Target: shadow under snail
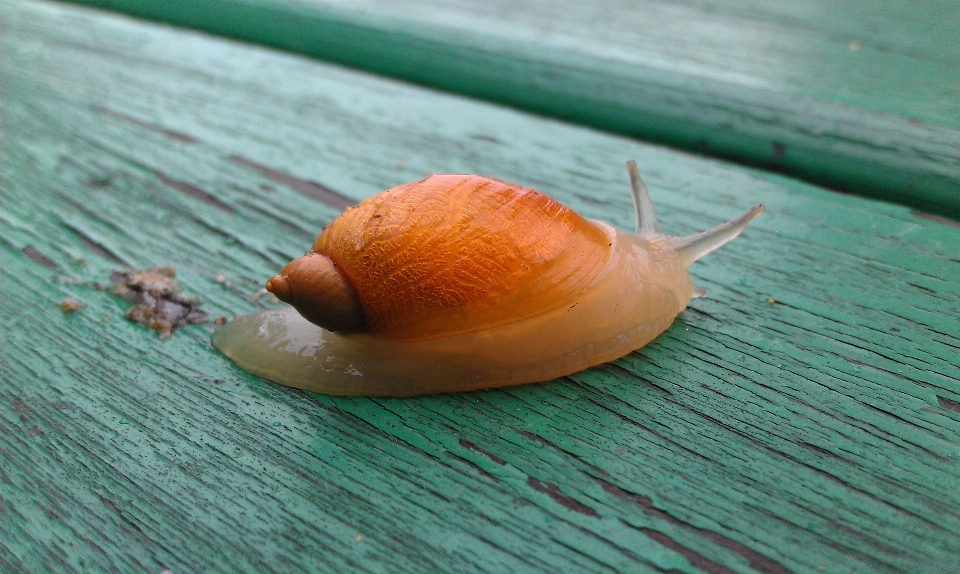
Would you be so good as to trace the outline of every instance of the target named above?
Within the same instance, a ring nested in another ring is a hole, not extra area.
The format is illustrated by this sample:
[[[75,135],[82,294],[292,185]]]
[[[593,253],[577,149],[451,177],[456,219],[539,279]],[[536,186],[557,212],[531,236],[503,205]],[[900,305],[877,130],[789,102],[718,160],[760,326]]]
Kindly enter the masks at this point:
[[[692,283],[686,269],[691,263],[736,237],[764,208],[758,204],[738,218],[708,231],[680,238],[661,233],[646,189],[632,160],[628,165],[636,217],[635,234],[619,232],[603,222],[587,220],[565,206],[532,189],[477,175],[437,175],[387,190],[347,210],[320,232],[310,252],[288,264],[266,283],[267,289],[292,306],[237,318],[214,334],[213,345],[245,370],[284,385],[332,395],[402,396],[462,391],[546,381],[616,359],[643,346],[667,329],[692,298],[707,295]]]

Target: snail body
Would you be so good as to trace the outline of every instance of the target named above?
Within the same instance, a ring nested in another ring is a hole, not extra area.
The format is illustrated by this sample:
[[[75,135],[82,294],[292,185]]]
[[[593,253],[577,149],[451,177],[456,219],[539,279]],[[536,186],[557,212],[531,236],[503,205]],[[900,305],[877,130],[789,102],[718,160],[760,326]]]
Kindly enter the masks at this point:
[[[757,205],[741,217],[707,232],[685,238],[661,235],[646,189],[631,161],[629,167],[637,217],[636,234],[623,233],[602,222],[586,220],[565,206],[533,190],[478,175],[439,175],[387,190],[346,211],[319,234],[310,252],[295,260],[268,281],[267,288],[292,307],[241,317],[215,333],[213,345],[245,370],[288,386],[334,395],[400,396],[469,390],[544,381],[611,361],[647,344],[668,327],[693,297],[706,295],[688,278],[688,265],[736,236],[763,208]]]

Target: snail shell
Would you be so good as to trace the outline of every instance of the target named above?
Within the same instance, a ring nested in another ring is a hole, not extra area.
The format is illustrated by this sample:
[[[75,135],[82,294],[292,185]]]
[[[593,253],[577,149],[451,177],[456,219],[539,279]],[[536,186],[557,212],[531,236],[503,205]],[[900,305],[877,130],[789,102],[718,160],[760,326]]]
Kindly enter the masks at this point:
[[[692,297],[706,295],[690,281],[686,268],[697,259],[737,236],[751,219],[764,211],[759,205],[732,221],[695,236],[673,237],[661,234],[646,190],[632,162],[628,162],[638,225],[634,234],[618,232],[605,223],[589,220],[535,190],[476,175],[436,175],[383,192],[348,210],[320,232],[310,252],[292,262],[266,283],[269,290],[293,307],[242,317],[215,333],[214,346],[246,370],[288,386],[337,395],[399,396],[478,389],[548,380],[620,357],[644,345],[668,328]]]

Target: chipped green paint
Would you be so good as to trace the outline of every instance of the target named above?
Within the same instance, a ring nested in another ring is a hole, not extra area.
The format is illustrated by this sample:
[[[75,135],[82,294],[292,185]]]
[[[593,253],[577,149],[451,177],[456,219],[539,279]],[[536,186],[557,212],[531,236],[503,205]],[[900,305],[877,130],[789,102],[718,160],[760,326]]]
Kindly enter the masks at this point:
[[[960,52],[955,41],[960,15],[953,0],[935,0],[922,3],[894,0],[868,4],[830,0],[795,0],[773,3],[710,1],[696,3],[656,0],[450,2],[446,0],[418,0],[414,2],[310,0],[76,0],[85,3],[280,48],[628,135],[789,173],[817,183],[960,218]]]
[[[10,0],[4,4],[0,213],[0,570],[15,572],[424,572],[955,572],[960,543],[960,390],[955,317],[960,313],[960,229],[913,216],[902,207],[832,193],[786,178],[691,156],[249,46],[58,4]],[[429,172],[479,172],[542,189],[586,215],[629,229],[633,224],[623,162],[632,156],[643,168],[665,230],[683,234],[718,223],[761,201],[769,210],[741,238],[692,268],[695,281],[709,290],[656,342],[624,359],[552,383],[493,391],[402,400],[342,399],[291,391],[246,375],[209,347],[210,328],[192,325],[165,341],[121,318],[126,304],[91,285],[119,266],[173,265],[187,292],[201,296],[211,317],[254,311],[250,295],[339,211],[314,199],[318,185],[355,200]],[[57,303],[71,295],[88,306],[65,317]]]

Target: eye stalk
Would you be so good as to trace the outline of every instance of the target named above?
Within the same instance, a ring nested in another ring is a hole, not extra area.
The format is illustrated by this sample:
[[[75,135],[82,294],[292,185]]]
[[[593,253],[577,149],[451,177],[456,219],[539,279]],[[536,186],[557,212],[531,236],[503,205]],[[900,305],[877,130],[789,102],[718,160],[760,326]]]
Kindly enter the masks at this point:
[[[268,280],[265,287],[279,299],[291,305],[308,321],[325,329],[343,334],[350,333],[367,332],[367,327],[360,303],[353,288],[331,259],[325,255],[310,251],[304,256],[294,260],[285,266],[281,272]]]

